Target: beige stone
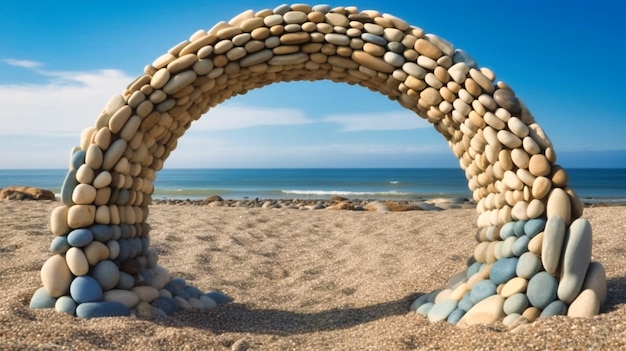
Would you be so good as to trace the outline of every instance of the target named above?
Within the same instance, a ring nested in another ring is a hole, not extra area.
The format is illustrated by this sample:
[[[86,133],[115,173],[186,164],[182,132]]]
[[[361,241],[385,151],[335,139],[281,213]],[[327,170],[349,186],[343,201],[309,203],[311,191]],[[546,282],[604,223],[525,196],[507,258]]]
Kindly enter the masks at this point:
[[[490,324],[499,320],[505,316],[503,309],[505,299],[500,295],[493,295],[479,302],[470,309],[460,320],[457,325],[463,327],[479,324]]]
[[[524,278],[519,277],[515,277],[510,280],[504,284],[500,293],[502,297],[507,298],[517,293],[521,293],[525,292],[528,284],[528,280]]]
[[[68,213],[67,219],[67,223],[70,228],[78,228],[90,226],[94,223],[95,216],[95,212],[96,208],[92,205],[74,205],[69,208]]]
[[[540,176],[538,176],[533,183],[532,188],[532,196],[537,199],[542,199],[547,195],[548,195],[552,188],[552,182],[548,178]]]
[[[99,262],[103,260],[108,259],[109,255],[109,251],[107,246],[102,243],[97,241],[93,241],[88,245],[84,248],[84,254],[90,266],[95,266]]]
[[[50,220],[50,226],[51,232],[55,235],[59,236],[64,235],[68,233],[70,229],[68,225],[68,219],[67,221],[69,207],[65,206],[57,206],[51,211]]]
[[[554,188],[549,194],[546,207],[546,212],[547,218],[554,216],[558,216],[564,221],[565,225],[569,225],[571,216],[571,206],[568,194],[562,189],[558,188]]]
[[[588,318],[598,314],[600,310],[600,300],[596,293],[593,289],[586,289],[581,292],[571,303],[568,308],[567,315],[568,317],[583,318]]]
[[[591,262],[588,268],[583,285],[581,289],[583,291],[589,289],[593,290],[598,298],[599,304],[601,306],[605,303],[607,294],[607,283],[606,274],[604,268],[601,263],[597,262]]]
[[[145,285],[143,286],[136,286],[131,289],[131,291],[137,295],[139,297],[140,301],[151,302],[160,296],[159,294],[159,290],[151,286]]]
[[[66,257],[65,257],[69,270],[76,276],[81,276],[87,274],[89,271],[89,264],[87,259],[82,249],[75,247],[71,247],[66,253]]]
[[[124,305],[129,308],[133,308],[139,303],[140,299],[137,293],[133,291],[120,289],[111,289],[103,293],[103,301],[113,301],[118,302]]]
[[[68,266],[64,257],[60,255],[52,255],[43,265],[40,272],[41,279],[46,292],[52,297],[59,297],[65,295],[69,291],[69,287],[72,280],[72,274]]]

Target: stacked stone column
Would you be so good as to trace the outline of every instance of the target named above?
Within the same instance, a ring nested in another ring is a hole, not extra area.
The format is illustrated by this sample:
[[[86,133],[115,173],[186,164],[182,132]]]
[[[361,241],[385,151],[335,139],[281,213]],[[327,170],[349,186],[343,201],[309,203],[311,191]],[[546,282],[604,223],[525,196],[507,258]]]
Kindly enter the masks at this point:
[[[272,83],[322,79],[362,86],[385,95],[425,119],[445,137],[464,170],[478,210],[476,245],[469,268],[453,277],[443,289],[422,296],[410,307],[434,321],[445,320],[453,324],[491,323],[502,320],[511,325],[553,315],[588,316],[598,314],[606,295],[606,278],[601,264],[591,261],[592,229],[584,218],[580,201],[568,185],[567,172],[558,165],[553,145],[509,85],[497,80],[491,69],[480,67],[465,51],[455,48],[451,43],[391,15],[349,7],[298,4],[259,11],[246,11],[227,22],[220,22],[208,31],[200,30],[167,51],[144,69],[122,94],[110,99],[93,126],[81,134],[80,146],[72,150],[69,170],[63,185],[60,205],[51,213],[52,255],[41,269],[43,287],[33,296],[32,307],[49,307],[81,317],[136,314],[170,313],[181,308],[211,308],[229,298],[215,291],[205,294],[178,278],[171,278],[150,246],[149,207],[157,174],[191,123],[225,100]]]

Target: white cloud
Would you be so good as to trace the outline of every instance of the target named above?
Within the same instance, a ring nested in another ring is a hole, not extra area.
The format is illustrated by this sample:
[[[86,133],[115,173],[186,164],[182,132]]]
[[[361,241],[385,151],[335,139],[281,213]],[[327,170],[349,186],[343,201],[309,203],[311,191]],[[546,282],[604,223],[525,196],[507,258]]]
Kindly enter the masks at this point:
[[[28,60],[21,60],[17,59],[7,58],[8,59],[3,59],[2,62],[12,66],[24,68],[38,68],[42,66],[43,66],[43,64],[39,62]]]
[[[85,72],[75,71],[52,71],[36,69],[42,65],[37,65],[31,61],[17,60],[20,67],[32,69],[35,73],[48,78],[46,82],[38,84],[0,84],[0,105],[3,111],[0,117],[0,135],[66,135],[73,134],[78,137],[80,132],[87,127],[94,125],[99,114],[110,97],[116,94],[120,94],[132,78],[120,70],[110,69]]]
[[[277,126],[298,125],[312,123],[313,121],[307,118],[304,111],[292,108],[271,108],[247,106],[235,104],[224,104],[216,106],[212,109],[204,116],[193,124],[193,131],[214,131],[240,129],[261,126]]]
[[[326,122],[339,124],[343,127],[339,130],[348,132],[363,131],[376,131],[403,130],[423,128],[431,128],[430,124],[414,113],[410,111],[400,111],[398,112],[377,113],[355,114],[337,114],[328,116],[322,119]]]

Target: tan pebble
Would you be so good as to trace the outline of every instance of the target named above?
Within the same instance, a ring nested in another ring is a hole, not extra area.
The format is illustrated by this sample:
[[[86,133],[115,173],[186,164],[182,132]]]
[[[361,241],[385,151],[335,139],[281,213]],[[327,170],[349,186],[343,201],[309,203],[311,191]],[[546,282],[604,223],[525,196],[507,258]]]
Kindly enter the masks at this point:
[[[171,77],[167,84],[163,87],[163,91],[167,94],[174,94],[186,86],[192,83],[197,77],[196,73],[192,70],[188,70],[177,74]]]
[[[421,38],[415,42],[414,49],[419,53],[434,60],[438,59],[442,54],[441,50],[437,46],[425,39]]]
[[[255,17],[254,18],[250,18],[243,21],[241,23],[239,26],[242,30],[244,32],[251,32],[255,29],[260,27],[264,25],[264,18]]]
[[[518,178],[515,172],[508,170],[506,172],[505,170],[503,181],[509,189],[516,190],[520,190],[522,189],[524,185],[522,181]]]
[[[450,295],[450,298],[457,301],[461,300],[464,295],[469,291],[467,287],[467,283],[461,283],[456,287]]]
[[[487,110],[494,111],[498,108],[495,102],[491,96],[487,94],[481,94],[478,98],[478,102],[480,102]]]
[[[97,206],[95,216],[95,223],[100,224],[110,224],[110,212],[107,205],[101,205]]]
[[[532,196],[537,199],[542,199],[549,193],[552,188],[552,182],[547,177],[538,176],[533,183],[532,188]]]
[[[516,148],[511,151],[511,157],[513,162],[518,168],[523,169],[527,169],[529,165],[530,160],[530,156],[522,149],[520,148]]]
[[[67,220],[69,207],[65,206],[57,206],[51,211],[50,220],[50,224],[51,232],[55,235],[59,236],[67,234],[69,231],[68,221]]]
[[[512,117],[508,120],[507,125],[510,131],[516,135],[517,137],[522,138],[526,137],[529,134],[529,130],[527,126],[518,118],[516,117]]]
[[[469,72],[469,66],[467,66],[467,64],[463,62],[460,62],[455,64],[448,69],[448,72],[451,78],[456,82],[460,84],[465,82],[466,79]]]
[[[538,256],[541,256],[542,250],[543,240],[544,236],[544,232],[541,232],[534,237],[529,241],[528,246],[529,251],[533,253]]]
[[[95,206],[91,205],[74,205],[69,208],[67,219],[69,228],[78,228],[90,226],[94,222],[95,216]]]
[[[527,210],[527,215],[530,219],[542,217],[545,212],[545,204],[542,200],[538,199],[532,199],[529,204]]]
[[[380,72],[387,73],[391,73],[395,70],[394,66],[387,63],[383,60],[379,58],[373,56],[363,51],[355,50],[351,56],[354,61],[364,66]]]
[[[529,163],[528,168],[531,174],[535,176],[548,176],[551,172],[551,165],[544,155],[536,154],[531,157]]]
[[[110,172],[106,171],[102,171],[95,177],[92,184],[97,189],[103,188],[110,185],[112,180],[112,177]]]
[[[469,73],[472,79],[486,92],[490,94],[495,90],[495,88],[492,81],[491,81],[480,71],[476,69],[472,68],[471,68]]]
[[[463,327],[479,324],[491,324],[499,320],[505,316],[503,309],[505,299],[499,295],[493,295],[479,302],[470,309],[460,320],[457,325]]]
[[[252,39],[259,40],[264,40],[268,38],[271,34],[269,28],[264,27],[260,27],[255,29],[251,32],[251,35]]]
[[[571,206],[568,194],[564,190],[560,188],[553,188],[549,194],[547,202],[546,209],[547,218],[554,216],[559,216],[563,220],[566,225],[569,225],[571,216]]]
[[[115,164],[117,163],[124,153],[126,149],[127,145],[127,141],[123,139],[118,139],[112,144],[106,152],[104,156],[102,167],[103,170],[108,170],[112,169]]]
[[[103,301],[113,301],[118,302],[124,305],[129,308],[135,307],[140,301],[139,296],[135,292],[127,290],[119,289],[110,289],[112,290],[105,291],[103,295]]]
[[[130,117],[132,113],[132,109],[129,105],[125,105],[116,111],[113,115],[109,120],[108,126],[112,133],[118,133]]]
[[[239,27],[225,27],[220,29],[214,34],[216,35],[218,39],[229,39],[243,32],[241,28]]]
[[[308,20],[307,13],[300,11],[289,11],[283,15],[283,19],[285,23],[290,24],[300,24],[305,22]]]
[[[572,209],[571,212],[571,218],[574,219],[579,218],[583,215],[584,208],[582,203],[572,188],[566,187],[565,190],[568,195],[569,196]]]
[[[75,179],[80,183],[89,184],[93,181],[95,174],[93,169],[86,164],[83,164],[77,169]]]
[[[464,83],[465,89],[472,97],[472,99],[481,95],[482,91],[479,85],[471,78],[467,78]]]
[[[97,241],[93,241],[88,245],[84,248],[84,253],[89,265],[95,266],[99,262],[103,260],[108,259],[110,253],[108,247],[102,243]]]
[[[131,289],[131,291],[137,295],[139,297],[140,301],[151,302],[156,299],[160,296],[159,291],[159,290],[151,286],[143,285],[145,286],[136,286]]]
[[[364,43],[363,47],[363,51],[373,56],[380,57],[384,56],[386,49],[383,47],[373,43]]]
[[[176,56],[175,56],[170,53],[167,53],[162,55],[153,61],[152,66],[153,67],[158,70],[164,67],[170,62],[176,59]]]
[[[348,27],[349,24],[349,20],[345,15],[337,13],[326,13],[325,18],[326,22],[332,26],[344,27]]]
[[[422,67],[428,70],[434,70],[438,65],[436,61],[426,56],[420,55],[417,59],[417,64]]]
[[[72,196],[72,201],[77,205],[87,205],[91,204],[95,200],[96,194],[96,189],[92,186],[88,184],[78,184],[74,189]]]
[[[556,188],[557,187],[564,187],[567,185],[568,179],[569,178],[566,171],[560,166],[558,165],[554,165],[551,170],[551,174],[550,179]]]
[[[75,247],[71,247],[66,253],[66,259],[67,265],[69,269],[75,276],[79,276],[87,274],[89,271],[89,264],[87,259],[83,251],[79,248]]]
[[[588,289],[593,290],[598,298],[600,306],[602,306],[606,300],[607,290],[607,285],[606,274],[604,268],[601,263],[597,262],[591,262],[588,268],[583,285],[581,291]]]
[[[496,115],[491,112],[487,111],[484,115],[483,117],[486,123],[491,127],[496,130],[503,130],[505,127],[505,123],[496,116]]]
[[[529,218],[527,214],[528,212],[528,203],[524,201],[519,201],[514,204],[511,213],[514,220],[528,220]]]
[[[522,316],[532,323],[534,321],[540,316],[541,312],[542,311],[535,307],[528,307],[522,314]]]
[[[168,64],[167,68],[171,74],[175,74],[180,72],[192,66],[198,59],[197,54],[190,53],[177,58]]]
[[[436,303],[447,300],[451,299],[450,297],[453,291],[452,289],[443,289],[437,293],[435,298],[434,301]]]
[[[539,153],[542,151],[541,148],[537,142],[529,136],[525,136],[523,140],[523,146],[524,150],[531,155],[534,155]]]
[[[583,318],[587,318],[592,317],[599,314],[600,308],[600,300],[595,291],[591,289],[586,289],[581,292],[571,303],[568,308],[567,315],[568,317]]]
[[[309,55],[305,53],[300,52],[300,53],[276,56],[272,57],[268,62],[269,65],[274,66],[290,65],[294,64],[303,63],[309,59]]]
[[[40,271],[40,276],[44,287],[47,293],[52,297],[59,297],[68,293],[71,282],[73,278],[68,266],[64,257],[60,255],[54,255],[47,259]]]
[[[303,32],[298,32],[296,33],[290,33],[284,34],[280,36],[280,41],[282,44],[289,45],[293,45],[302,44],[307,42],[311,39],[309,33]]]
[[[420,94],[420,100],[422,100],[429,106],[434,106],[439,104],[442,100],[442,98],[437,89],[431,87],[424,89]]]
[[[209,73],[210,71],[214,69],[214,64],[212,60],[208,59],[201,59],[194,63],[193,67],[193,71],[199,76],[205,75]]]
[[[522,143],[520,138],[515,135],[512,133],[506,130],[499,130],[497,134],[498,140],[504,145],[512,149],[514,149],[520,147]]]
[[[202,58],[205,54],[203,51],[203,56],[199,55],[201,49],[208,46],[212,46],[217,40],[217,36],[213,35],[208,35],[204,31],[201,37],[194,38],[194,40],[189,40],[192,41],[180,50],[179,56],[183,56],[189,54],[197,54],[198,58]]]

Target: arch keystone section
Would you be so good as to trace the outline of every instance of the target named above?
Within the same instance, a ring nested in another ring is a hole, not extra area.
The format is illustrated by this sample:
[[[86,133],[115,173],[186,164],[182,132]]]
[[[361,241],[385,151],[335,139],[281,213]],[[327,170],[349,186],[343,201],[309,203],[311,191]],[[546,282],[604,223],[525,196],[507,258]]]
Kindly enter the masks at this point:
[[[248,10],[229,21],[221,22],[208,31],[197,31],[153,61],[122,93],[109,99],[94,125],[81,134],[80,146],[73,149],[68,173],[61,192],[63,200],[51,215],[52,255],[41,268],[42,288],[33,296],[31,307],[54,307],[59,311],[86,318],[115,315],[173,313],[182,307],[212,308],[231,299],[216,291],[205,293],[168,273],[150,246],[148,217],[155,177],[187,129],[213,107],[234,96],[277,82],[327,80],[361,86],[386,96],[430,123],[446,140],[465,173],[478,213],[475,237],[478,241],[466,270],[456,275],[441,289],[418,298],[410,308],[434,321],[446,320],[452,324],[469,325],[479,323],[532,321],[540,315],[590,316],[598,313],[606,294],[606,278],[601,264],[591,261],[592,232],[575,192],[567,186],[567,172],[558,165],[552,144],[531,113],[506,83],[497,80],[495,74],[446,40],[391,15],[349,7],[282,5],[257,12]]]

